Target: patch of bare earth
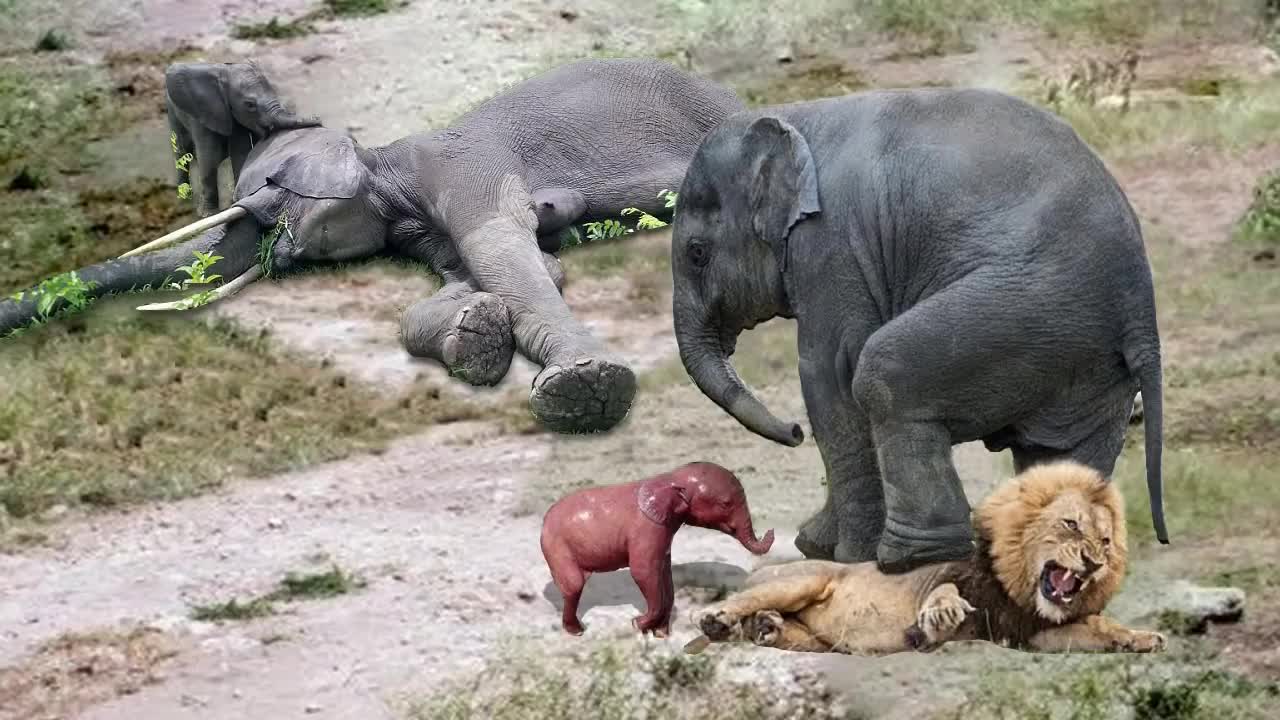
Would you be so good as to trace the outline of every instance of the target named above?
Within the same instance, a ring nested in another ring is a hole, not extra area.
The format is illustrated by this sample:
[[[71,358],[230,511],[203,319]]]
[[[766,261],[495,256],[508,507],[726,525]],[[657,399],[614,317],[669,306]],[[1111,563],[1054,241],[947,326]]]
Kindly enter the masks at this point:
[[[161,667],[179,652],[180,641],[158,629],[137,627],[128,629],[66,634],[44,643],[20,663],[0,670],[0,720],[50,720],[76,715],[89,707],[118,697],[138,693],[145,687],[162,681]]]

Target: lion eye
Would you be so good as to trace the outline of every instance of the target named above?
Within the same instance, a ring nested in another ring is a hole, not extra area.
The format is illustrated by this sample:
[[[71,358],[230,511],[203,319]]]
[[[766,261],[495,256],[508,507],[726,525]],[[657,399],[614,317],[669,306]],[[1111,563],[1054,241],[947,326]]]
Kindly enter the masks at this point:
[[[1066,519],[1062,522],[1068,529],[1074,532],[1079,532],[1079,526],[1077,521],[1070,519]]]

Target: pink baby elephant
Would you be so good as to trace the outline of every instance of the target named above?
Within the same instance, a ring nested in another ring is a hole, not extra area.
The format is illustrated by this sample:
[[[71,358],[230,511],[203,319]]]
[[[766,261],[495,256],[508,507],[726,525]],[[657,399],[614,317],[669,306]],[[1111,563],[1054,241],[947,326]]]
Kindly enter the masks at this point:
[[[633,620],[633,626],[643,633],[653,632],[658,638],[668,635],[674,599],[670,551],[673,537],[683,524],[718,530],[734,537],[754,555],[768,552],[775,536],[770,529],[761,540],[755,536],[744,490],[734,473],[714,463],[694,462],[643,481],[582,490],[562,498],[545,513],[540,544],[554,581],[564,597],[562,625],[567,632],[578,636],[584,630],[576,614],[581,594],[589,574],[628,567],[646,602],[646,612]]]

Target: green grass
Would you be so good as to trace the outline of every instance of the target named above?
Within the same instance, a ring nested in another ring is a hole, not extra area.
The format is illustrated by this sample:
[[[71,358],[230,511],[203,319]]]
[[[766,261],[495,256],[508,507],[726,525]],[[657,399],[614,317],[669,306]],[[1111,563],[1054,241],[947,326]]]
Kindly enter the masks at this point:
[[[347,594],[366,587],[366,582],[335,565],[326,571],[311,573],[288,573],[279,583],[275,590],[258,597],[243,601],[234,598],[229,601],[193,606],[190,613],[192,619],[204,621],[243,621],[274,615],[276,611],[275,603],[329,598]]]
[[[0,58],[0,177],[6,185],[23,165],[41,171],[62,169],[75,170],[81,168],[84,158],[83,147],[90,137],[116,125],[120,121],[121,105],[110,91],[105,73],[100,69],[87,66],[70,66],[29,58]]]
[[[404,3],[399,0],[324,0],[324,8],[335,16],[348,16],[357,17],[370,16],[389,12],[396,7]]]
[[[35,51],[40,52],[56,52],[66,50],[72,48],[73,44],[69,36],[65,33],[56,29],[49,29],[44,32],[35,44]]]
[[[1165,449],[1163,467],[1166,518],[1172,543],[1254,534],[1274,519],[1274,508],[1280,507],[1280,483],[1275,482],[1276,454],[1221,450],[1192,445]],[[1155,543],[1145,483],[1145,468],[1139,430],[1135,430],[1132,441],[1122,454],[1117,464],[1115,476],[1126,500],[1126,514],[1131,546]]]
[[[266,598],[258,598],[243,602],[234,598],[228,601],[194,606],[189,614],[192,619],[199,621],[211,622],[224,621],[243,621],[275,615],[275,608]]]
[[[16,518],[37,515],[54,505],[116,506],[147,500],[184,497],[216,487],[229,477],[263,475],[382,447],[388,439],[434,424],[481,417],[483,408],[420,383],[397,395],[364,386],[321,362],[285,353],[263,334],[248,332],[228,322],[143,315],[134,311],[136,296],[102,302],[95,312],[56,322],[0,345],[0,374],[6,381],[0,389],[0,505]]]
[[[1203,581],[1213,585],[1222,586],[1238,587],[1249,593],[1270,589],[1280,588],[1280,564],[1273,564],[1247,566],[1223,571],[1217,571]]]
[[[237,23],[232,27],[231,36],[238,39],[253,40],[269,39],[273,40],[290,39],[305,36],[315,32],[315,28],[310,22],[310,16],[291,20],[282,21],[274,16],[265,22],[255,22]]]
[[[722,678],[722,670],[711,655],[690,656],[649,649],[634,650],[599,643],[573,657],[552,657],[530,650],[508,653],[478,673],[454,681],[448,688],[410,704],[407,716],[413,720],[562,720],[566,718],[590,718],[597,720],[769,720],[788,718],[827,720],[855,717],[835,704],[827,690],[816,684],[804,686],[795,694],[782,693],[765,683],[737,684]]]
[[[867,88],[868,84],[858,72],[838,62],[826,61],[809,64],[793,64],[783,73],[770,76],[758,83],[742,83],[738,89],[744,101],[750,106],[774,105],[849,94]]]
[[[977,686],[959,707],[938,715],[939,720],[1099,720],[1130,718],[1134,720],[1262,720],[1270,717],[1280,694],[1276,684],[1259,682],[1227,671],[1205,668],[1203,659],[1184,658],[1156,663],[1144,658],[1088,658],[1069,664],[1062,662],[1038,672],[1007,668],[982,672]]]
[[[1111,162],[1147,157],[1166,152],[1168,147],[1194,147],[1246,152],[1272,140],[1272,130],[1280,119],[1280,81],[1266,80],[1257,83],[1221,87],[1218,96],[1193,98],[1172,105],[1161,103],[1135,103],[1127,113],[1075,103],[1064,106],[1060,113],[1082,138]]]
[[[1269,174],[1260,179],[1255,187],[1251,204],[1237,226],[1237,239],[1245,243],[1273,247],[1280,246],[1280,170]]]

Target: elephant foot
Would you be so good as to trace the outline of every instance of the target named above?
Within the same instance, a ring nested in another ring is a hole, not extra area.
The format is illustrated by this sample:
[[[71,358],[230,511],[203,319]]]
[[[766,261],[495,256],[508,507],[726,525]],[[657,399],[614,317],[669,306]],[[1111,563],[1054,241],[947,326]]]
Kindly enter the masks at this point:
[[[553,431],[564,433],[583,433],[607,431],[616,425],[628,413],[636,391],[636,380],[633,372],[626,366],[610,360],[584,357],[567,366],[549,364],[534,380],[530,398],[531,409],[542,425]]]
[[[800,526],[800,532],[796,534],[796,549],[809,560],[836,560],[836,525],[828,510],[823,509]]]
[[[887,524],[876,552],[878,567],[883,572],[893,574],[905,572],[927,564],[968,559],[974,551],[972,528],[968,523],[925,530],[921,530],[895,523],[891,519]]]
[[[458,311],[441,345],[441,359],[451,375],[473,385],[488,386],[498,384],[507,373],[515,351],[515,345],[509,313],[504,302],[499,296],[478,291],[467,300],[465,305]]]

